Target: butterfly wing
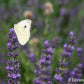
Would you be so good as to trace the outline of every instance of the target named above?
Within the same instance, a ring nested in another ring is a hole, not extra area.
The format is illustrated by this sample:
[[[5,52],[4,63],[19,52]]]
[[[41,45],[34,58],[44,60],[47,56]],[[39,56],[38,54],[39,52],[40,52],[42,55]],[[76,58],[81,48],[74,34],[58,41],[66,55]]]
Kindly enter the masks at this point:
[[[28,30],[30,31],[32,21],[28,19],[21,21],[18,23],[16,24],[23,26],[23,28],[26,24]]]
[[[31,24],[26,21],[22,21],[14,25],[14,30],[17,36],[18,40],[21,45],[25,45],[29,39],[30,37],[30,26],[32,26],[28,24]],[[26,25],[26,28],[23,27]],[[25,23],[24,24],[24,22],[25,22]]]

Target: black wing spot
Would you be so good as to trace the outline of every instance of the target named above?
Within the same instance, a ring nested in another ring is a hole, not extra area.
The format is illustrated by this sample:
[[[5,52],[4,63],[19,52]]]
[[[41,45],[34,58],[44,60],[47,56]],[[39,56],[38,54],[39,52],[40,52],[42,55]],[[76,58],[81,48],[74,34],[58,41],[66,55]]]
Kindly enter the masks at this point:
[[[24,27],[25,28],[27,28],[26,24]]]

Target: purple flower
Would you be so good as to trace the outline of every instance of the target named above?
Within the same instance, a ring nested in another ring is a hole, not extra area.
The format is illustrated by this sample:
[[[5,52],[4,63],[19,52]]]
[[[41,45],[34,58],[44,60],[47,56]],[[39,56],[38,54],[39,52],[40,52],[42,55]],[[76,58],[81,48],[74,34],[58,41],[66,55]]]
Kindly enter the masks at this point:
[[[76,48],[73,46],[70,48],[73,50]]]
[[[78,47],[80,48],[77,48],[77,51],[80,52],[82,51],[82,48]]]
[[[54,37],[52,41],[51,39],[51,44],[49,44],[53,47],[51,48],[56,48],[59,42],[59,38],[58,37]]]
[[[9,47],[7,47],[9,51],[7,55],[11,58],[8,60],[6,69],[9,71],[7,71],[8,75],[8,84],[13,84],[18,82],[18,84],[19,84],[20,76],[19,71],[20,73],[19,65],[20,67],[19,62],[20,61],[16,60],[17,55],[18,57],[18,52],[17,54],[16,50],[18,47],[17,43],[18,45],[16,34],[15,34],[13,29],[10,29],[10,32],[8,34],[8,38],[9,36],[7,46]]]
[[[78,56],[81,57],[82,55],[82,48],[78,47],[77,50]]]
[[[41,80],[38,78],[34,81],[34,84],[42,84]]]
[[[55,74],[55,79],[60,80],[58,81],[62,81],[62,77],[58,74]]]
[[[53,50],[51,46],[50,49],[49,47],[47,51],[49,51],[47,52],[53,54]]]
[[[69,35],[68,43],[65,43],[63,47],[64,47],[64,48],[63,52],[61,56],[62,56],[62,59],[59,63],[60,68],[58,70],[56,67],[56,73],[57,73],[55,77],[55,82],[58,83],[56,82],[62,83],[60,82],[62,81],[58,80],[59,78],[59,74],[63,75],[64,77],[62,78],[66,80],[70,75],[69,72],[71,71],[67,69],[69,68],[67,68],[69,63],[69,59],[71,58],[71,54],[72,52],[75,48],[74,49],[75,40],[73,32],[70,32],[70,37]],[[61,78],[61,80],[62,80],[62,79]]]
[[[50,44],[48,40],[43,43],[45,44],[44,47],[46,48],[50,47]]]
[[[73,32],[70,32],[70,36],[71,35],[68,40],[68,43],[72,44],[72,45],[76,43],[76,39],[75,41],[76,37],[75,37]]]
[[[82,76],[83,64],[81,63],[77,65],[72,71],[70,75],[70,78],[73,78],[80,79]]]
[[[70,35],[73,35],[75,33],[71,32],[70,31]]]
[[[65,49],[67,46],[67,42],[64,46]]]
[[[60,11],[60,15],[65,15],[67,12],[65,8],[61,8]]]
[[[36,62],[36,58],[34,53],[31,53],[29,56],[30,61],[34,63]]]
[[[57,38],[55,38],[51,41],[45,41],[44,44],[44,48],[46,48],[42,50],[42,53],[40,61],[39,61],[37,66],[35,70],[35,74],[37,78],[34,80],[34,83],[37,84],[52,84],[52,79],[50,73],[50,67],[51,61],[53,54],[53,49],[51,49],[56,47],[54,45],[58,46],[55,44],[58,44],[58,42]]]

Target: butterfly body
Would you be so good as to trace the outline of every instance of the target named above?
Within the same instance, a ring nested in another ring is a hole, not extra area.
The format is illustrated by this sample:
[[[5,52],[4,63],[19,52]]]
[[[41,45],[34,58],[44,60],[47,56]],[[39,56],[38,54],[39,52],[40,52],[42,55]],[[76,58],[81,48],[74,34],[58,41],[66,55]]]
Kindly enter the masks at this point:
[[[14,25],[14,30],[17,36],[18,40],[21,45],[25,45],[29,39],[30,37],[30,32],[31,24],[31,20],[27,19],[25,20],[24,20]]]

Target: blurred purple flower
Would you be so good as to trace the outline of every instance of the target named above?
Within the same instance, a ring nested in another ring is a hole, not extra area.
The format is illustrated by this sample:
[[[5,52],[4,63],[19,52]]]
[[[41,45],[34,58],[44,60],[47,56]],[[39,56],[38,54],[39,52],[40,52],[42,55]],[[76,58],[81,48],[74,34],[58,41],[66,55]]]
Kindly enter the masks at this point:
[[[70,36],[71,35],[68,40],[68,43],[72,44],[72,45],[76,43],[76,39],[75,41],[76,37],[72,35],[74,35],[74,33],[72,32],[70,32]]]
[[[82,48],[78,47],[77,50],[78,56],[81,57],[82,55]]]
[[[55,74],[55,79],[62,81],[62,78],[59,74]]]
[[[65,15],[67,13],[66,8],[61,8],[60,11],[60,15]]]
[[[81,63],[77,65],[73,70],[70,75],[70,78],[73,78],[80,79],[82,76],[83,64]]]
[[[75,7],[76,8],[72,8],[71,14],[74,18],[77,14],[77,8]]]
[[[29,6],[33,6],[33,1],[32,0],[28,0],[27,5]]]
[[[8,38],[9,36],[7,46],[9,47],[7,47],[9,51],[8,54],[9,57],[10,55],[10,59],[8,60],[6,69],[9,71],[7,71],[8,75],[8,84],[12,84],[16,83],[17,84],[21,84],[19,83],[20,77],[20,73],[19,75],[20,69],[19,68],[20,64],[19,66],[19,62],[20,61],[16,60],[16,58],[18,55],[18,53],[16,53],[16,49],[18,48],[17,43],[18,45],[16,34],[15,34],[13,29],[10,29],[10,32],[8,34]]]
[[[73,36],[74,33],[71,31],[70,34],[71,35]]]
[[[51,44],[52,48],[56,48],[59,43],[59,38],[58,37],[54,37],[52,41],[51,39]]]
[[[29,58],[32,63],[36,63],[36,58],[34,53],[31,53],[29,56]]]

